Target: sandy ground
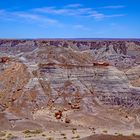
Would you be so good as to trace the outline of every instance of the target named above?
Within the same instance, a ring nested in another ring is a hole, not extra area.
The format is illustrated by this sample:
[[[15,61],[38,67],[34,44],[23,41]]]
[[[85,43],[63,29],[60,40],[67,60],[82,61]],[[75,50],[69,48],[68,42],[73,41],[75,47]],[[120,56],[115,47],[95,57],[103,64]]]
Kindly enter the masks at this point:
[[[95,111],[99,114],[94,116],[94,115],[90,116],[89,114],[85,114],[82,112],[69,110],[63,111],[63,115],[61,119],[57,120],[54,115],[55,111],[56,111],[60,108],[54,108],[56,109],[51,109],[51,111],[47,108],[43,108],[35,112],[32,119],[24,119],[13,121],[11,121],[9,126],[7,127],[8,122],[4,119],[4,115],[0,117],[3,118],[0,123],[3,127],[0,126],[0,140],[26,140],[24,139],[31,140],[66,140],[64,139],[70,140],[74,139],[93,140],[140,140],[140,131],[138,123],[136,122],[129,115],[129,120],[122,116],[122,120],[117,119],[119,118],[118,113],[113,111],[109,116],[109,111],[107,114],[107,109],[105,112],[100,110],[101,112]],[[67,115],[71,119],[70,123],[65,123],[65,119]],[[8,128],[9,127],[9,130],[2,127]],[[135,122],[138,126],[136,127]]]
[[[85,130],[72,130],[56,131],[44,131],[37,133],[39,132],[35,132],[30,130],[32,132],[26,132],[27,130],[23,131],[2,131],[0,135],[0,140],[4,139],[8,139],[8,140],[12,139],[13,140],[13,139],[22,140],[26,139],[29,140],[61,140],[65,139],[69,140],[74,139],[78,139],[86,137],[88,137],[88,136],[90,132],[87,129],[86,132],[88,133],[85,133]],[[5,136],[4,134],[5,132]]]
[[[80,139],[83,140],[140,140],[140,136],[118,136],[104,135],[94,135],[86,138]]]
[[[69,140],[73,139],[86,140],[140,140],[140,134],[139,136],[135,134],[132,133],[131,135],[127,136],[123,136],[123,135],[119,133],[115,133],[114,135],[109,135],[105,132],[101,134],[94,134],[97,132],[93,132],[90,130],[80,130],[72,129],[72,130],[54,131],[49,131],[33,130],[15,131],[1,131],[0,134],[0,140],[25,140],[23,139],[32,140],[65,140],[65,139]]]

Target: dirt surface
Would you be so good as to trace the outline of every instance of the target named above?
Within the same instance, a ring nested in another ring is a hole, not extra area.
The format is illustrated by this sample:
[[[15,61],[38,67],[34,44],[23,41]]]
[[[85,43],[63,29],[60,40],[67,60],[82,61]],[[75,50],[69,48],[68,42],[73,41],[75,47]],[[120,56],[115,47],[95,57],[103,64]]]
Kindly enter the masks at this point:
[[[83,140],[139,140],[140,138],[140,136],[128,136],[130,137],[126,136],[118,136],[104,135],[93,135],[95,136],[91,136],[86,138],[80,139]]]

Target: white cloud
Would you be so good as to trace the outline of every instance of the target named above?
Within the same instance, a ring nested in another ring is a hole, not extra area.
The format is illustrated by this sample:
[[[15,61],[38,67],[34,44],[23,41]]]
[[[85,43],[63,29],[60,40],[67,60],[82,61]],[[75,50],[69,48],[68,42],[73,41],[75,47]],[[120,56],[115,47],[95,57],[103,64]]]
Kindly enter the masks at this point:
[[[74,28],[80,30],[78,29],[83,30],[88,30],[90,28],[88,28],[83,25],[77,24],[79,25],[75,25],[73,26]]]
[[[0,16],[1,16],[0,18],[3,19],[10,20],[8,19],[13,20],[19,20],[20,18],[20,21],[26,20],[28,21],[37,22],[41,23],[42,21],[42,23],[53,24],[59,23],[57,20],[46,17],[48,16],[43,16],[41,15],[28,12],[18,11],[15,12],[13,11],[0,10]]]
[[[93,17],[97,20],[101,20],[105,18],[109,18],[122,17],[127,15],[123,14],[117,14],[107,15],[100,13],[95,13],[97,12],[93,13],[93,14],[89,16],[92,17]]]
[[[65,6],[65,7],[70,8],[76,8],[84,6],[83,5],[78,3],[76,4],[70,4]]]
[[[46,22],[50,24],[52,24],[55,23],[53,24],[58,23],[58,21],[54,19],[51,19],[45,16],[37,15],[39,14],[34,14],[26,12],[15,12],[12,14],[18,17],[23,19],[35,21],[42,22]]]
[[[104,13],[99,13],[96,11],[95,11],[89,16],[92,17],[93,17],[98,20],[98,19],[102,19],[105,18],[106,15],[102,14]]]
[[[114,14],[112,15],[107,15],[104,17],[108,18],[119,17],[127,16],[125,15],[127,14]]]
[[[32,10],[34,11],[43,13],[56,14],[63,14],[71,12],[67,9],[57,9],[54,7],[44,7],[42,8],[37,8]]]
[[[108,15],[104,13],[89,7],[84,7],[83,5],[79,4],[71,4],[61,7],[42,7],[33,9],[29,9],[25,11],[16,11],[0,9],[0,19],[10,20],[25,21],[31,22],[35,22],[38,24],[49,25],[53,25],[61,27],[63,26],[64,28],[65,24],[63,20],[61,21],[59,21],[52,16],[52,15],[67,16],[75,17],[79,17],[84,20],[87,20],[83,18],[87,18],[91,20],[93,19],[96,20],[101,20],[107,18],[112,18],[125,16],[125,14],[110,14]],[[87,29],[87,28],[80,24],[72,26],[76,29],[80,29],[84,30]],[[107,6],[103,8],[106,8],[114,9],[117,8],[122,8],[124,7],[120,5],[118,6]]]
[[[72,4],[70,5],[65,5],[65,6],[61,8],[53,7],[45,7],[33,9],[33,11],[44,14],[56,15],[67,16],[76,16],[87,17],[91,17],[95,19],[99,19],[108,18],[118,17],[125,16],[124,14],[117,14],[111,15],[107,15],[92,8],[84,7],[82,5],[78,4]],[[113,8],[111,9],[115,8],[113,9],[117,8],[121,8],[123,6],[107,6],[103,8]]]
[[[4,14],[5,12],[5,10],[4,9],[0,9],[0,14]]]
[[[108,6],[101,7],[101,8],[110,9],[116,9],[125,8],[125,6],[123,5],[112,5]]]
[[[74,7],[69,7],[65,6],[65,8],[61,8],[51,7],[45,7],[33,9],[33,11],[44,13],[51,14],[61,15],[66,16],[82,16],[87,15],[93,12],[93,9],[91,8],[85,8],[81,7],[83,8],[79,8],[75,9]]]
[[[22,12],[17,12],[13,13],[13,14],[21,18],[23,18],[33,20],[39,20],[40,18],[40,16],[35,14],[33,14]]]

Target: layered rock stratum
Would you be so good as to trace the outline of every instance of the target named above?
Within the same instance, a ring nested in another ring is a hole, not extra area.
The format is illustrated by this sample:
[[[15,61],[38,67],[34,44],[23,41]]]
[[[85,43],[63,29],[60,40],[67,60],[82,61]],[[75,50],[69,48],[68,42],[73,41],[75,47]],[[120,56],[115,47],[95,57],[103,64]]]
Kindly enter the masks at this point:
[[[126,134],[134,132],[139,134],[140,126],[140,40],[84,40],[0,40],[0,125],[1,123],[0,129],[13,131],[29,129],[40,129],[45,131],[49,130],[58,131],[71,130],[73,127],[77,129],[86,132],[85,136],[81,131],[81,137],[93,135],[93,132],[99,134],[107,132],[110,134],[118,133],[122,133]],[[72,139],[70,133],[68,139]]]

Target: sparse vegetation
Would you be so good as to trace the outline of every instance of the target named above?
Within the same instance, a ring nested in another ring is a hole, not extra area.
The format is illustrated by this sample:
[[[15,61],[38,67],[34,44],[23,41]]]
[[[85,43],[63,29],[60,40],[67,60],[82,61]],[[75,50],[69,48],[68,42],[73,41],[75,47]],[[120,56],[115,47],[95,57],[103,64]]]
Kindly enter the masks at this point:
[[[137,134],[133,133],[130,135],[135,137],[136,135]]]
[[[75,134],[77,129],[78,128],[72,128],[72,133]]]
[[[4,132],[0,132],[0,137],[2,137],[6,136],[6,133]]]
[[[62,133],[61,132],[61,136],[66,136],[66,134]]]
[[[103,133],[108,133],[107,130],[103,130]]]
[[[18,136],[14,136],[12,133],[8,133],[6,136],[6,139],[16,139],[17,137]]]
[[[43,137],[47,136],[45,135],[47,134],[42,134]]]
[[[74,136],[70,139],[79,139],[80,137],[78,134],[77,136]]]
[[[31,134],[41,134],[42,132],[42,130],[30,130],[26,129],[28,130],[23,131],[23,133],[28,135]]]
[[[50,137],[46,140],[54,140],[54,138]]]
[[[72,133],[75,134],[75,130],[72,130]]]
[[[80,136],[78,135],[74,138],[80,138]]]
[[[27,129],[28,130],[24,130],[23,133],[26,134],[30,133],[31,132]]]
[[[25,138],[29,138],[33,136],[30,135],[26,135]]]
[[[62,138],[67,139],[66,135],[65,137]]]
[[[78,129],[76,128],[71,129],[75,131]]]
[[[118,132],[118,136],[123,136],[123,134],[119,133]]]
[[[10,133],[8,133],[6,137],[8,138],[12,138],[10,137],[14,136]]]

